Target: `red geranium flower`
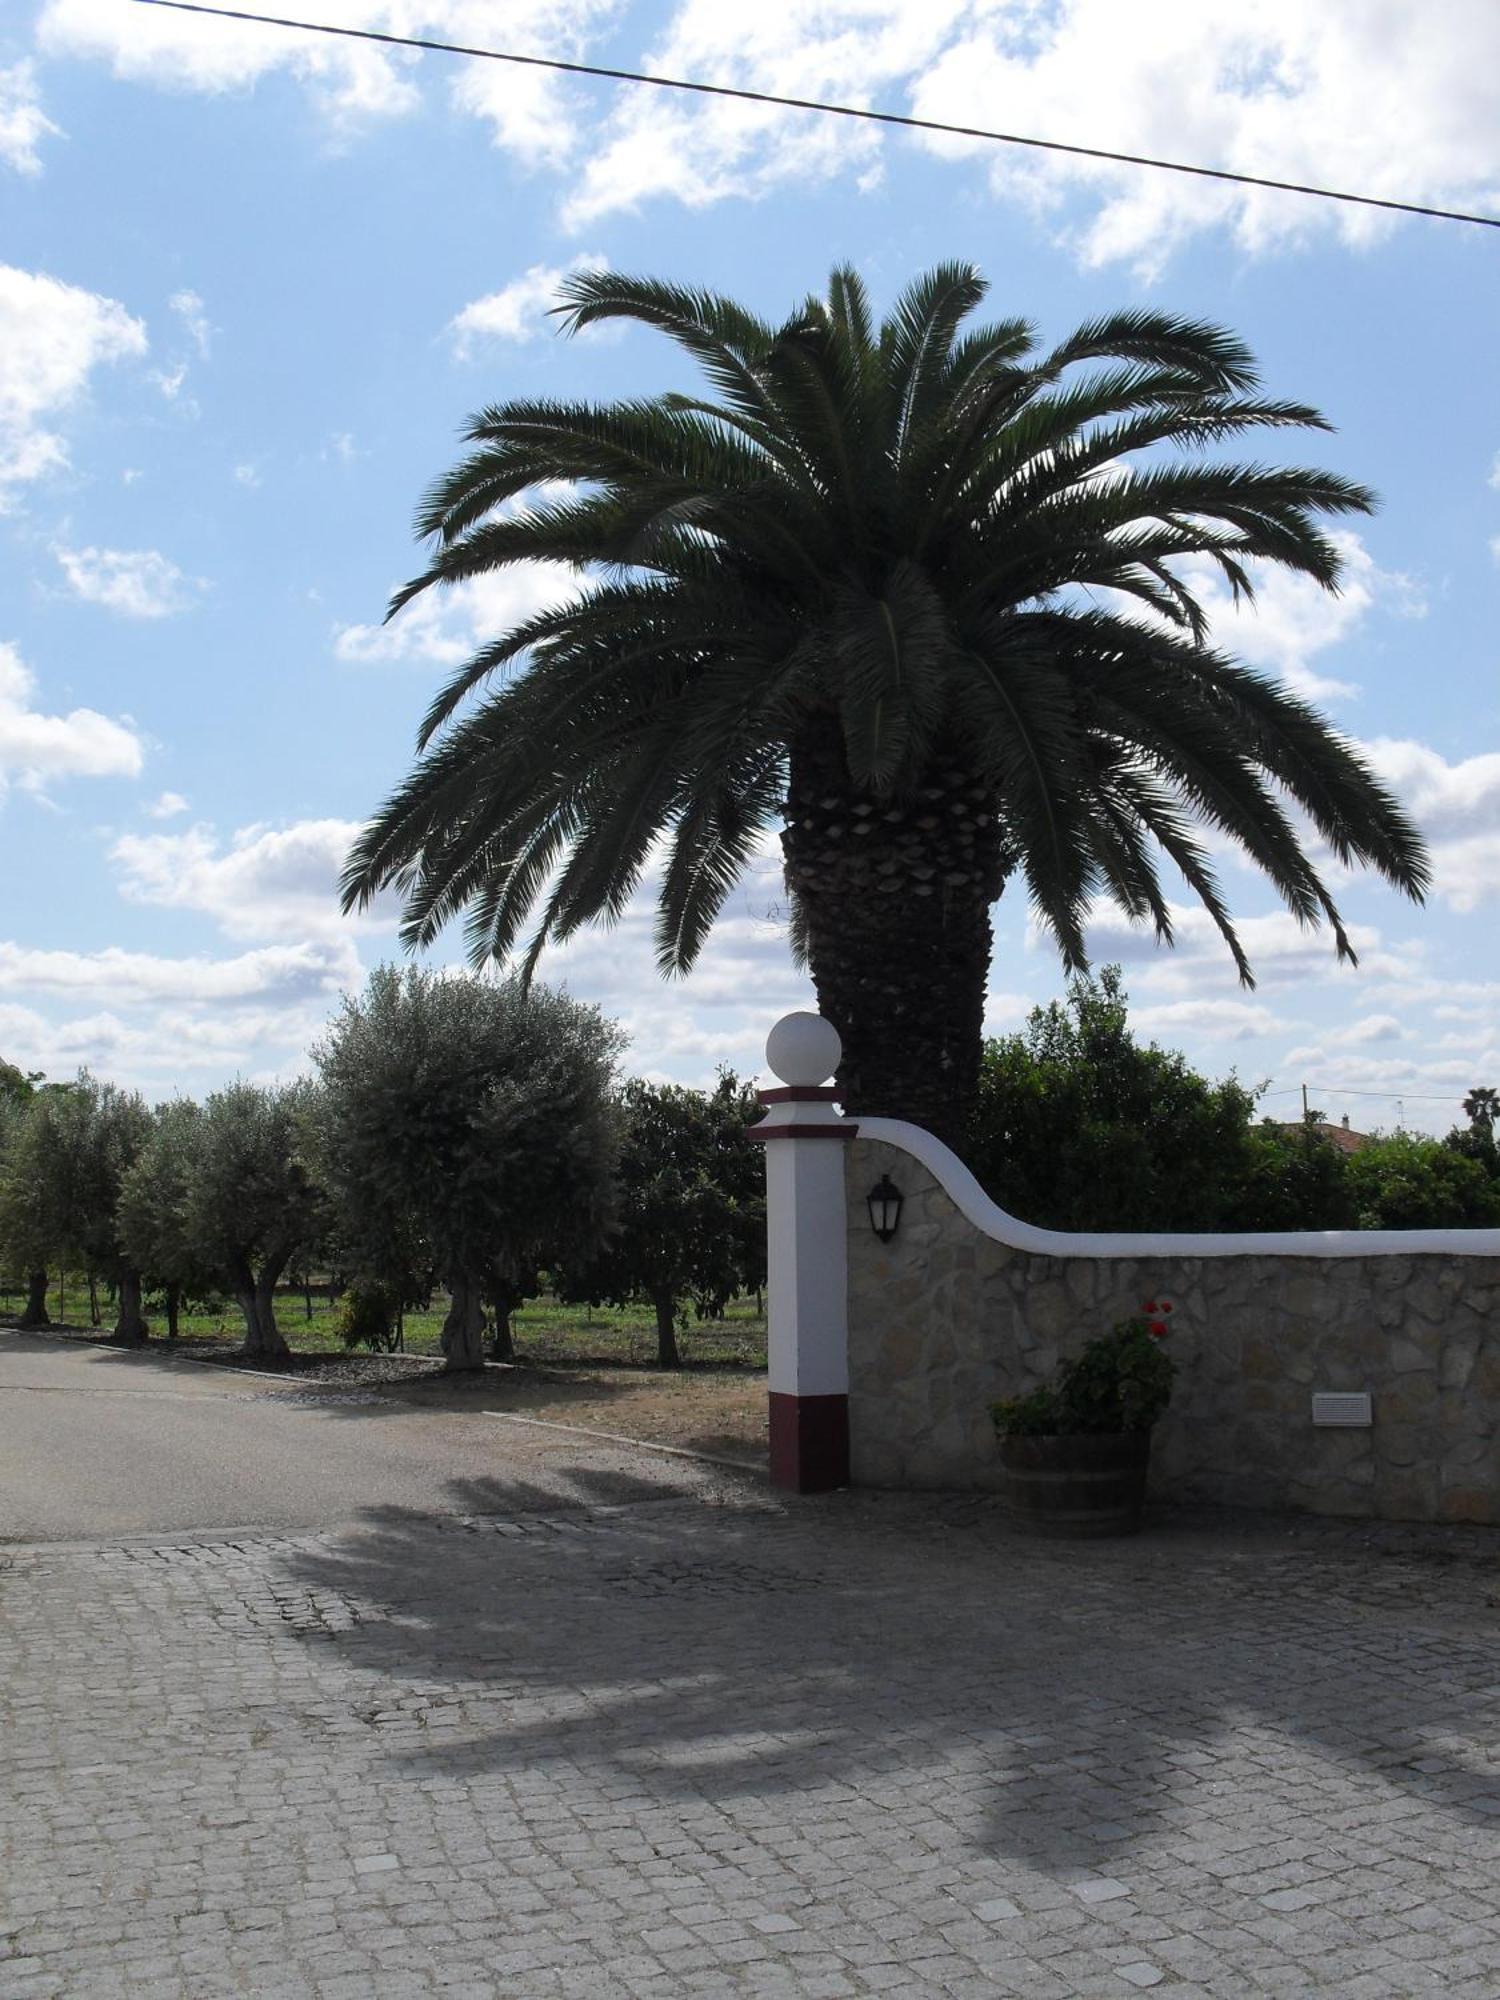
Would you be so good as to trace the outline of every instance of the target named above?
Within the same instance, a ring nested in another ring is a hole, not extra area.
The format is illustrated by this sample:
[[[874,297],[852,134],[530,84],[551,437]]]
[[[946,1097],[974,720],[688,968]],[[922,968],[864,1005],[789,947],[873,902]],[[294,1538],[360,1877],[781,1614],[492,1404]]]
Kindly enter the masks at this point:
[[[1167,1337],[1168,1329],[1164,1321],[1156,1319],[1149,1324],[1148,1331],[1154,1337],[1160,1339]]]
[[[1156,1315],[1160,1309],[1157,1302],[1154,1299],[1143,1303],[1142,1311],[1150,1315]]]

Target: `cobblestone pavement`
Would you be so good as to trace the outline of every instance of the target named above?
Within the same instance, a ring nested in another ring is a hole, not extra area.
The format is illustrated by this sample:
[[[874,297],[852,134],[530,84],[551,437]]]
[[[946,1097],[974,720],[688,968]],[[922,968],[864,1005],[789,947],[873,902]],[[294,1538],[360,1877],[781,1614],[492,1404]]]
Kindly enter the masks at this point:
[[[570,1505],[518,1485],[468,1518],[388,1511],[336,1532],[19,1547],[0,1551],[1,1994],[23,1996],[556,1996],[1074,1996],[1418,1995],[1494,2000],[1500,1989],[1500,1538],[1482,1531],[1385,1531],[1196,1519],[1159,1526],[1134,1543],[1053,1546],[1012,1539],[984,1501],[866,1495],[779,1504],[760,1489],[598,1506],[586,1453],[573,1452]]]

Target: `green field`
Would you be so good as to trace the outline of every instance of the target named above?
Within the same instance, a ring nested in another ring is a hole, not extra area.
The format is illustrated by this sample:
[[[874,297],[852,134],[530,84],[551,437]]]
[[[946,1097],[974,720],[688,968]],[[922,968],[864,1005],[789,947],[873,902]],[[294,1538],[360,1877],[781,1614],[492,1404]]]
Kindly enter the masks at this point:
[[[621,1308],[566,1305],[546,1295],[527,1302],[513,1317],[517,1359],[547,1365],[653,1366],[656,1353],[655,1316],[647,1306]],[[696,1320],[689,1311],[685,1329],[679,1324],[678,1341],[685,1365],[763,1369],[766,1362],[766,1321],[750,1296],[730,1302],[723,1320]],[[309,1353],[344,1352],[326,1296],[313,1290],[310,1317],[304,1293],[289,1289],[278,1292],[277,1321],[292,1348]],[[218,1313],[181,1313],[178,1329],[181,1339],[221,1339],[237,1347],[243,1340],[243,1322],[231,1300]],[[90,1324],[87,1282],[70,1276],[63,1288],[53,1283],[47,1305],[54,1320],[79,1328]],[[444,1302],[435,1298],[433,1311],[407,1313],[403,1336],[407,1353],[437,1353]],[[0,1312],[18,1312],[24,1303],[24,1291],[0,1285]],[[107,1333],[112,1319],[110,1303],[100,1290],[101,1332]],[[158,1311],[150,1314],[152,1338],[165,1338],[165,1320]]]

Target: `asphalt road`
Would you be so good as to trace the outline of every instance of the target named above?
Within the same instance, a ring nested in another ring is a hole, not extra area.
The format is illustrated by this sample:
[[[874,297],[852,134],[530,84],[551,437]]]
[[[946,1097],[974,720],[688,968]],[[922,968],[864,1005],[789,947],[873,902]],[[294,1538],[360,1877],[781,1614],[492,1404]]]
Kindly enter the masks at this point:
[[[231,1372],[152,1352],[131,1352],[41,1336],[0,1332],[0,1541],[82,1540],[161,1531],[335,1526],[395,1510],[494,1515],[703,1491],[724,1483],[712,1467],[509,1421],[484,1410],[446,1411]]]

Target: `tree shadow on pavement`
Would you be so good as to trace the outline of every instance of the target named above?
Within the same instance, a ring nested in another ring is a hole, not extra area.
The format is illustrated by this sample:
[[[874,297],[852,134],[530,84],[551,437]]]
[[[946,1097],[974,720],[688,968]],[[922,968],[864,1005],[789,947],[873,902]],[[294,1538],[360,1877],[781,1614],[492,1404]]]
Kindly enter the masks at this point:
[[[385,1731],[385,1754],[403,1771],[476,1780],[591,1770],[607,1788],[678,1806],[761,1798],[802,1814],[851,1787],[885,1807],[912,1852],[954,1836],[1062,1879],[1111,1874],[1140,1842],[1208,1824],[1233,1852],[1243,1796],[1276,1788],[1278,1765],[1296,1766],[1295,1809],[1306,1825],[1320,1809],[1308,1786],[1320,1767],[1377,1806],[1396,1789],[1471,1828],[1500,1833],[1500,1776],[1488,1754],[1486,1692],[1496,1680],[1496,1634],[1468,1615],[1453,1572],[1371,1611],[1348,1551],[1172,1533],[1128,1543],[1046,1544],[1012,1536],[986,1507],[914,1495],[849,1494],[787,1503],[729,1477],[716,1498],[598,1513],[620,1499],[618,1481],[581,1461],[567,1468],[570,1508],[550,1491],[507,1480],[468,1482],[453,1492],[462,1525],[386,1511],[346,1539],[288,1557],[295,1580],[367,1601],[372,1611],[342,1646],[345,1660],[388,1683],[451,1689],[440,1720],[406,1703]]]

